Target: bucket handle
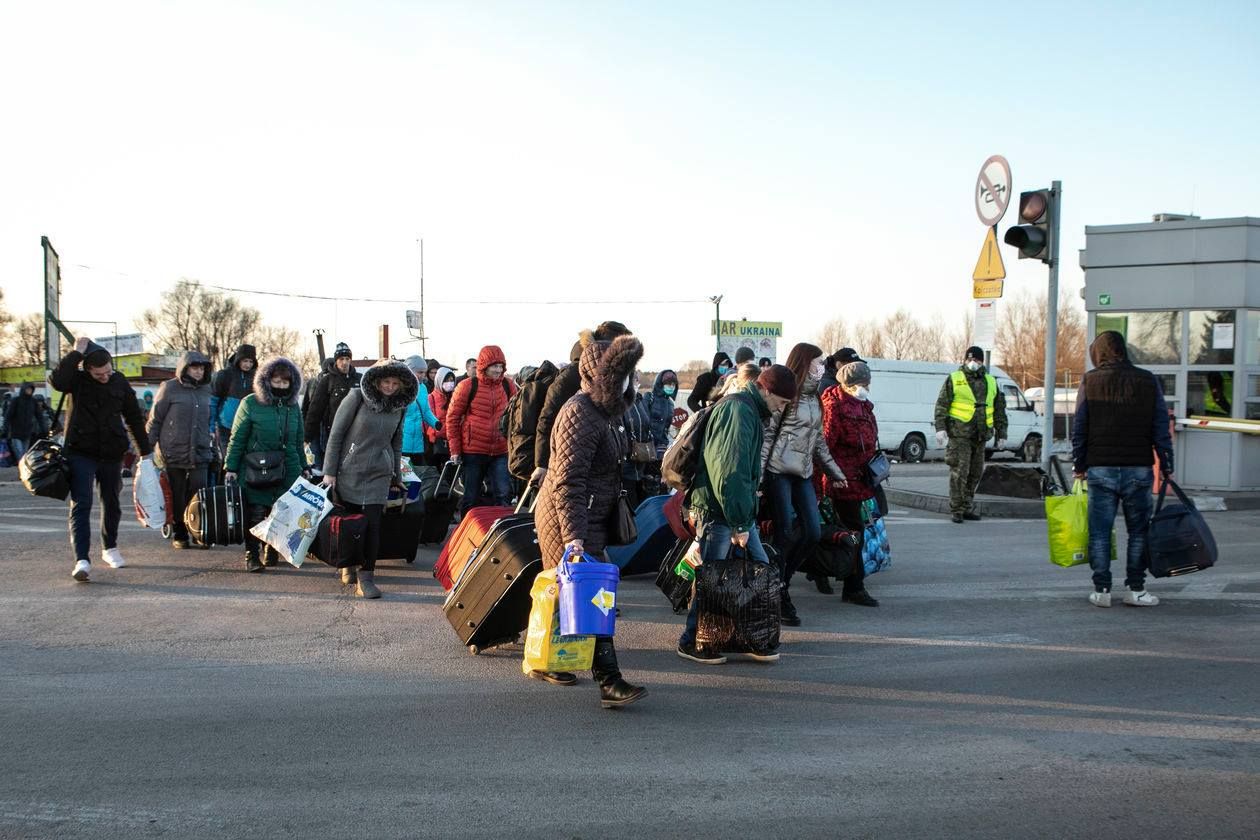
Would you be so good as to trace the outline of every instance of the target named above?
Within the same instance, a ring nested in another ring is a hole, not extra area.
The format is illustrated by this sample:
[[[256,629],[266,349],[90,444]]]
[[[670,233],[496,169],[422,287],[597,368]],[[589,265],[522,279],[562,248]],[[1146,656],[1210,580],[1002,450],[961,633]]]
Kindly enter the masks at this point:
[[[560,563],[571,562],[581,562],[585,561],[592,562],[601,562],[599,559],[583,551],[579,554],[576,554],[571,547],[566,547]]]

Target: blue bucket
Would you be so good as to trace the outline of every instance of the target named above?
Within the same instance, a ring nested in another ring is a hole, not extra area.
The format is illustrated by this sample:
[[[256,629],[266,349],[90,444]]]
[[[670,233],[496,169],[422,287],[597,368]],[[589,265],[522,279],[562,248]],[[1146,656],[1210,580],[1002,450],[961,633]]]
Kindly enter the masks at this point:
[[[583,562],[569,562],[567,551],[556,572],[559,586],[560,636],[580,635],[611,636],[615,635],[616,598],[619,570],[615,564],[599,562],[586,554]]]

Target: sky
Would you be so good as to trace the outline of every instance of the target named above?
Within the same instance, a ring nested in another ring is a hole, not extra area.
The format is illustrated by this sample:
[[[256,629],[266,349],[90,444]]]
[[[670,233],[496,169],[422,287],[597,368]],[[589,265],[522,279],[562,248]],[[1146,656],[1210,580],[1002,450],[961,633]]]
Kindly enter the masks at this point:
[[[511,367],[565,357],[579,329],[612,317],[625,322],[645,341],[645,370],[712,356],[710,296],[723,294],[722,317],[784,322],[780,359],[793,342],[813,339],[827,320],[881,317],[901,308],[957,324],[972,307],[970,276],[986,233],[971,203],[977,171],[991,153],[1009,159],[1016,192],[1063,181],[1062,286],[1078,290],[1085,226],[1149,221],[1153,212],[1194,212],[1209,219],[1260,214],[1260,3],[993,3],[637,2],[9,2],[0,7],[0,286],[19,314],[42,308],[40,235],[48,235],[62,256],[64,318],[119,322],[119,331],[181,276],[226,288],[339,297],[338,303],[241,293],[268,321],[348,341],[359,356],[375,356],[378,324],[390,323],[396,356],[420,352],[406,337],[405,310],[419,308],[419,238],[423,237],[429,357],[456,364],[487,342],[503,346]],[[1046,269],[1004,247],[1009,293],[1045,291]],[[80,324],[75,331],[108,334],[113,327]]]

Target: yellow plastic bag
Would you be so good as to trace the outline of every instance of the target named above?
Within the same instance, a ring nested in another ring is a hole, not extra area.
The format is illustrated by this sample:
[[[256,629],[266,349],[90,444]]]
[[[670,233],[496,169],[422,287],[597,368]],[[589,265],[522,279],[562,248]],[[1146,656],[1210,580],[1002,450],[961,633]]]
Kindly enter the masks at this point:
[[[1070,494],[1063,496],[1047,496],[1045,502],[1050,559],[1052,563],[1064,567],[1088,564],[1089,529],[1088,524],[1088,499],[1085,482],[1077,479]],[[1116,558],[1116,541],[1113,530],[1111,542],[1112,560]]]
[[[557,608],[559,588],[556,578],[556,568],[540,572],[531,588],[532,603],[521,670],[526,674],[535,671],[549,672],[589,670],[592,665],[596,640],[594,636],[559,636],[559,612]]]

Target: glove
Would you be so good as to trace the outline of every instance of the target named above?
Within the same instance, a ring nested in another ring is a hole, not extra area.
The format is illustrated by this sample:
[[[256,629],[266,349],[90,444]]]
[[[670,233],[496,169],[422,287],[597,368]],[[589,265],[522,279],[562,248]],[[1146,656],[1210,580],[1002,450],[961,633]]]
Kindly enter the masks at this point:
[[[532,474],[529,480],[529,484],[538,487],[540,487],[545,478],[547,472],[547,468],[537,467]]]
[[[935,437],[938,447],[946,447],[948,440],[948,435],[946,431],[936,431]]]
[[[1007,445],[1007,440],[999,438],[995,442],[994,448],[997,450],[1004,450]]]

